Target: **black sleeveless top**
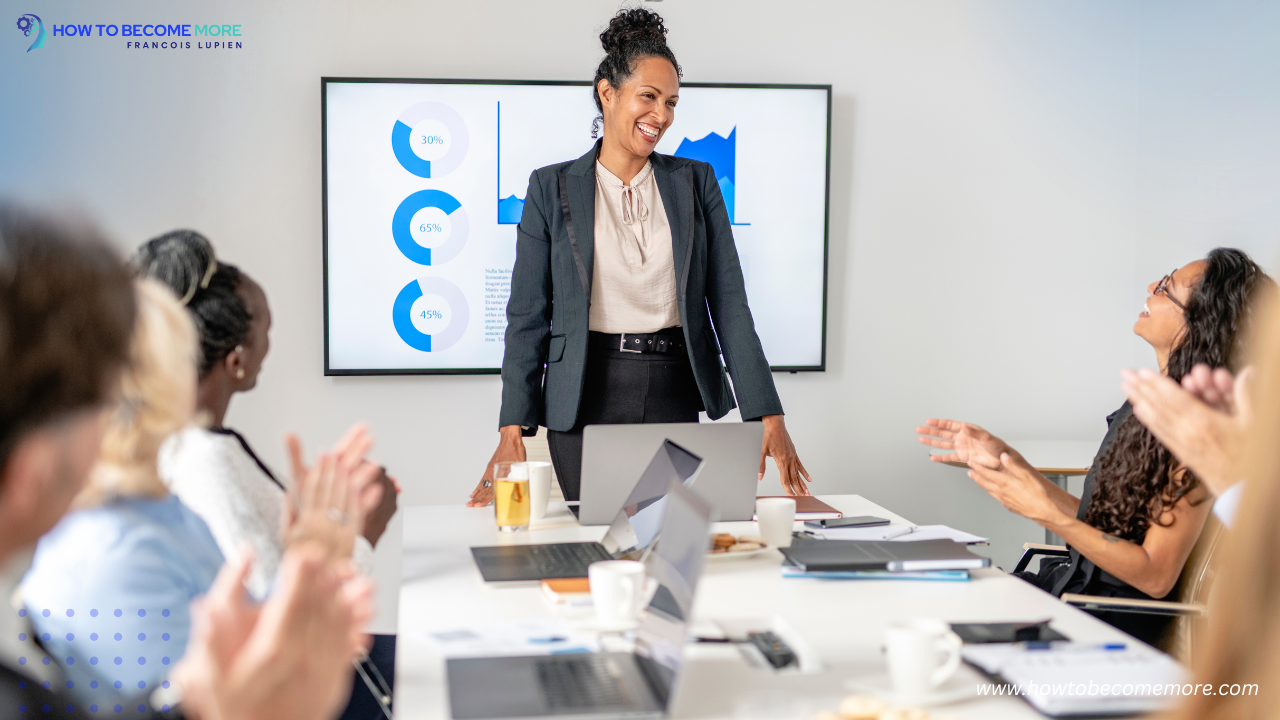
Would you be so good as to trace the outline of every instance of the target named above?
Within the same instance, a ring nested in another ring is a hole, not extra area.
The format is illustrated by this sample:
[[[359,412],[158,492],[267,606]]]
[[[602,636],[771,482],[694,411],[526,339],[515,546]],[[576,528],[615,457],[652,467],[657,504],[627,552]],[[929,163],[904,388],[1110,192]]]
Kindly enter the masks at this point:
[[[1108,597],[1165,600],[1171,599],[1176,589],[1163,598],[1153,598],[1098,567],[1078,551],[1068,545],[1070,556],[1068,562],[1049,568],[1043,567],[1033,583],[1056,596],[1071,593]],[[1168,617],[1130,613],[1093,612],[1098,618],[1150,644],[1158,642],[1172,620]],[[1127,401],[1118,410],[1107,417],[1108,430],[1085,480],[1082,496],[1076,518],[1085,522],[1096,485],[1096,476],[1100,469],[1101,459],[1116,438],[1120,428],[1132,415],[1131,405]]]

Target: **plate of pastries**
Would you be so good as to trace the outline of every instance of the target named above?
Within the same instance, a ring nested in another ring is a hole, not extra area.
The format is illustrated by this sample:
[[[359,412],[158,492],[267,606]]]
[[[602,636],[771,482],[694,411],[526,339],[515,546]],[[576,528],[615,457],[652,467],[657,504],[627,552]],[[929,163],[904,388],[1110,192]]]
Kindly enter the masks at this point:
[[[711,545],[708,556],[708,560],[719,561],[739,560],[758,556],[769,551],[769,547],[764,538],[756,535],[740,535],[736,536],[730,533],[714,533],[711,537]]]

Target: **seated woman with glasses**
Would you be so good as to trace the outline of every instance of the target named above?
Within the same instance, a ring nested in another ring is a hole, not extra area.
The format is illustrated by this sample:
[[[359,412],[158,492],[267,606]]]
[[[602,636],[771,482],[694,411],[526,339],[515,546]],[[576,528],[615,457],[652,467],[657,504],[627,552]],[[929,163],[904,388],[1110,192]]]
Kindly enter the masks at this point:
[[[1063,538],[1071,548],[1070,558],[1043,559],[1038,572],[1019,573],[1022,578],[1057,596],[1068,593],[1143,599],[1168,599],[1211,510],[1210,494],[1191,470],[1183,465],[1134,417],[1128,402],[1107,418],[1108,430],[1085,481],[1082,499],[1073,496],[1041,475],[1014,449],[981,427],[959,421],[931,419],[917,431],[921,443],[952,452],[931,456],[931,460],[967,462],[971,478],[1009,510],[1030,519]],[[1276,285],[1244,252],[1219,248],[1148,286],[1148,297],[1133,330],[1153,347],[1161,372],[1176,380],[1201,363],[1234,371],[1259,290]],[[1161,639],[1171,619],[1164,616],[1096,613],[1099,618],[1153,645]]]

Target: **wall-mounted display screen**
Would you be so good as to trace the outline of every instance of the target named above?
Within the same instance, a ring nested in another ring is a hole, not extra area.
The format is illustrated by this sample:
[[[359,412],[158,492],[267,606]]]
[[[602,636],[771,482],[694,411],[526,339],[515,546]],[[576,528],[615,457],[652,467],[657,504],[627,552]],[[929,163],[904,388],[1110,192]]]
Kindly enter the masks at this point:
[[[592,122],[597,114],[588,83],[322,78],[322,109],[326,375],[498,372],[502,362],[505,315],[516,235],[531,172],[540,167],[577,158],[592,147]],[[775,370],[824,370],[830,86],[718,85],[683,83],[674,121],[656,151],[706,161],[713,166],[727,205],[750,304],[766,356]]]

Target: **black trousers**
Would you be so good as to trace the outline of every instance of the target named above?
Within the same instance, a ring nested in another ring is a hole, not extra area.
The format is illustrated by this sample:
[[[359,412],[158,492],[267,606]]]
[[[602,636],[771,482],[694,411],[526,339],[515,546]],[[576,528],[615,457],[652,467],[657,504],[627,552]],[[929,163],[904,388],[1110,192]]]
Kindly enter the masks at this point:
[[[610,350],[593,350],[589,353],[576,425],[569,431],[548,431],[549,450],[560,486],[566,500],[578,500],[580,496],[583,440],[583,427],[593,424],[619,424],[697,422],[703,406],[687,353],[657,354],[639,354]]]

